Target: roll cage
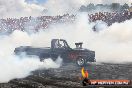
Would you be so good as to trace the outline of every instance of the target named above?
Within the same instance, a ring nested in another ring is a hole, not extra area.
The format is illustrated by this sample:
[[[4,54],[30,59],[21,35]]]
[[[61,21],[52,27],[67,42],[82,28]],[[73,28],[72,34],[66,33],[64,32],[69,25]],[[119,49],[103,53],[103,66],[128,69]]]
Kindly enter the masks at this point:
[[[67,42],[65,41],[67,40],[61,39],[53,39],[51,42],[51,48],[53,49],[62,48],[66,49],[70,48]]]

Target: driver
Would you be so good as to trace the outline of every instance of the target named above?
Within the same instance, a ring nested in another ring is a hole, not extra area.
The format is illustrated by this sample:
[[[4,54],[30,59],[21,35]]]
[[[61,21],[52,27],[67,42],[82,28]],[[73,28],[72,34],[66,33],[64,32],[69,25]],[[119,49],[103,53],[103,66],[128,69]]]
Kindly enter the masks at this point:
[[[62,44],[58,44],[59,48],[62,48],[63,47]]]
[[[65,50],[65,46],[64,45],[59,43],[58,46],[60,48],[64,48]]]

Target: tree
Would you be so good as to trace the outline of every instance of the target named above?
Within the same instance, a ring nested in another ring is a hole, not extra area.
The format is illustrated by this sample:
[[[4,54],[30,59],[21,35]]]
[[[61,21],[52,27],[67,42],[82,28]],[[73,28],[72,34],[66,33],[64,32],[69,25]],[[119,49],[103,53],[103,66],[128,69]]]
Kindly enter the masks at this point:
[[[125,3],[122,7],[122,10],[129,9],[129,5]]]
[[[87,10],[86,6],[82,5],[79,10],[79,11],[83,11],[82,12],[84,11],[88,11]]]
[[[111,5],[111,9],[115,11],[119,10],[120,8],[120,4],[118,3],[112,3]]]

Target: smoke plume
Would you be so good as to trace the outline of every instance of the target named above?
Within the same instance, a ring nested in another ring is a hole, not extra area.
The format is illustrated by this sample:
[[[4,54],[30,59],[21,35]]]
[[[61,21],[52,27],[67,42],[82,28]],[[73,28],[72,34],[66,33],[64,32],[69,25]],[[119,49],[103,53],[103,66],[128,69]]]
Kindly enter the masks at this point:
[[[67,13],[76,14],[81,6],[82,5],[88,5],[89,3],[100,4],[100,3],[105,4],[118,3],[122,4],[126,3],[130,5],[131,4],[131,0],[97,0],[99,1],[91,0],[75,0],[77,1],[73,0],[48,0],[43,4],[36,4],[39,2],[35,3],[29,3],[25,1],[27,0],[0,0],[0,18],[7,18],[11,17],[12,18],[28,16],[32,16],[47,15],[61,15]],[[33,1],[36,2],[36,0]]]
[[[132,24],[131,26],[132,20],[128,20],[122,23],[114,23],[112,26],[108,27],[103,23],[99,22],[99,24],[97,28],[99,28],[99,32],[93,32],[93,30],[92,29],[95,24],[94,23],[90,24],[88,22],[87,17],[87,13],[82,13],[79,15],[77,15],[77,20],[72,24],[64,24],[51,26],[51,27],[43,32],[42,31],[37,34],[37,35],[35,34],[31,35],[33,39],[30,39],[33,41],[32,46],[43,46],[50,45],[50,42],[45,42],[48,41],[49,41],[54,38],[59,38],[66,39],[71,47],[74,48],[75,48],[74,42],[83,42],[84,44],[83,43],[84,48],[89,48],[87,49],[95,50],[96,54],[96,58],[97,62],[105,62],[118,63],[122,62],[123,63],[128,62],[132,62],[132,56],[131,54],[132,50],[131,46],[132,42],[131,35],[132,31],[131,30]],[[102,30],[100,30],[100,29],[104,29]],[[43,41],[40,41],[41,40]]]
[[[9,18],[7,17],[16,18],[26,16],[36,16],[41,15],[42,12],[45,8],[43,6],[35,4],[36,3],[32,3],[28,4],[29,3],[25,2],[25,0],[5,0],[7,1],[3,0],[0,0],[0,18]]]
[[[31,45],[31,40],[29,35],[27,35],[27,33],[19,31],[14,31],[14,33],[9,36],[0,36],[0,50],[1,48],[0,53],[0,83],[5,82],[7,82],[12,79],[17,78],[22,78],[27,76],[30,75],[31,71],[37,70],[38,69],[42,69],[57,68],[61,66],[62,60],[63,59],[59,58],[55,61],[51,60],[53,59],[48,58],[46,59],[42,62],[41,63],[38,57],[28,57],[24,56],[21,58],[17,56],[14,55],[14,49],[19,46],[26,45],[24,46],[29,45]]]
[[[59,15],[57,14],[61,15],[67,13],[76,14],[81,6],[84,5],[86,6],[91,3],[98,4],[105,4],[118,3],[123,4],[127,3],[127,4],[131,5],[131,0],[97,0],[99,1],[93,0],[47,0],[46,4],[45,2],[43,6],[48,10],[48,13],[46,14],[51,15]]]

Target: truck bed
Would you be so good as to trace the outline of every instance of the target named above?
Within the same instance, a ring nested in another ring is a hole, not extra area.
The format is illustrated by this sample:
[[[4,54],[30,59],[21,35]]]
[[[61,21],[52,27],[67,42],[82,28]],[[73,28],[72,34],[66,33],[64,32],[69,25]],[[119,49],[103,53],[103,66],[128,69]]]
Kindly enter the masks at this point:
[[[46,54],[51,52],[51,48],[49,47],[40,47],[38,48],[27,46],[23,47],[19,47],[15,49],[15,53],[24,52],[28,55],[35,55],[39,56],[40,54],[45,53]]]

